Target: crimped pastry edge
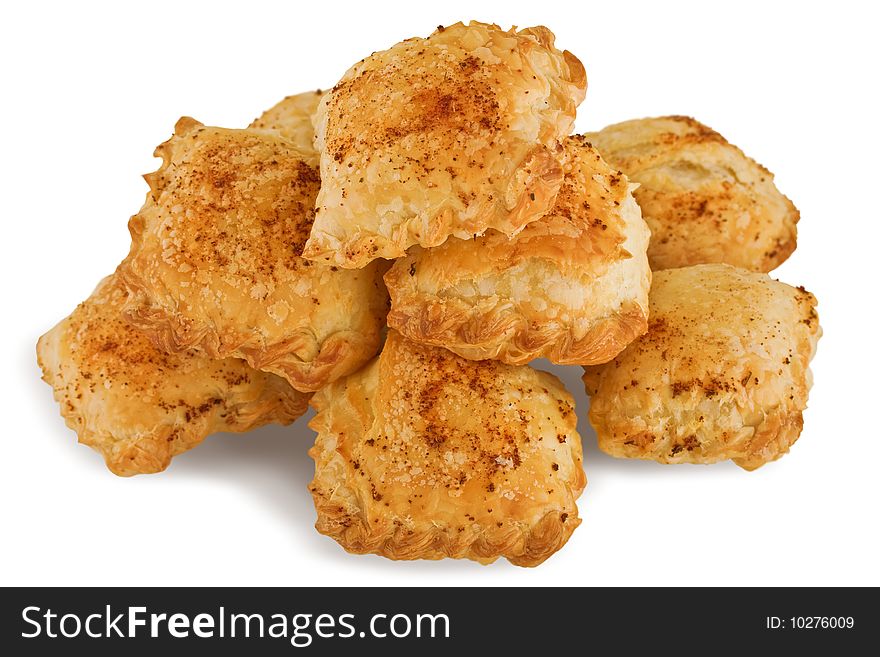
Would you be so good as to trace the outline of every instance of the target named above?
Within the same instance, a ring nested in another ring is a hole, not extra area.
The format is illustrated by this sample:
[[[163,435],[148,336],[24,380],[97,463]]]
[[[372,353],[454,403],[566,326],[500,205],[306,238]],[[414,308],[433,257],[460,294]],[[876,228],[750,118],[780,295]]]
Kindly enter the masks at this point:
[[[45,361],[44,354],[53,349],[51,341],[60,339],[60,334],[53,328],[38,339],[36,349],[37,361],[42,373],[41,377],[53,390],[53,397],[59,406],[60,414],[68,427],[77,434],[78,442],[97,451],[104,457],[107,468],[116,475],[126,477],[138,474],[151,474],[164,471],[174,457],[196,446],[213,433],[210,428],[212,418],[206,415],[200,416],[197,426],[192,424],[181,427],[170,425],[159,426],[153,433],[142,436],[133,441],[116,437],[106,432],[96,431],[90,427],[84,414],[68,408],[62,403],[65,396],[56,386],[55,370]],[[235,424],[224,427],[224,431],[237,433],[246,432],[272,422],[287,426],[306,413],[309,397],[288,393],[293,391],[285,386],[275,386],[281,401],[280,406],[275,399],[265,395],[257,402],[242,403],[236,407]]]
[[[441,245],[450,237],[466,239],[481,235],[491,228],[512,237],[519,233],[528,224],[541,218],[552,208],[564,177],[559,151],[537,144],[511,174],[507,192],[512,201],[505,220],[501,222],[490,220],[498,210],[490,204],[466,225],[455,227],[457,219],[452,208],[446,207],[429,218],[416,214],[396,226],[389,237],[376,233],[356,235],[343,239],[331,234],[319,231],[313,226],[312,234],[305,246],[302,256],[307,259],[348,269],[361,269],[377,258],[392,259],[404,256],[407,249],[414,245],[430,248]]]
[[[482,308],[476,316],[475,309],[460,299],[449,297],[422,303],[394,304],[388,316],[388,325],[414,341],[446,348],[463,357],[473,360],[496,359],[512,365],[522,365],[534,359],[543,357],[562,365],[595,365],[607,362],[621,352],[627,345],[647,331],[648,324],[646,310],[634,302],[625,302],[617,312],[600,320],[581,338],[574,338],[570,327],[536,328],[528,320],[500,300],[489,312]]]
[[[315,475],[309,485],[318,516],[315,526],[318,532],[334,539],[347,551],[354,554],[375,554],[394,560],[465,558],[489,565],[502,556],[515,565],[528,567],[537,566],[563,547],[581,522],[577,501],[587,484],[580,444],[573,448],[573,476],[561,484],[568,493],[563,503],[554,505],[534,520],[513,522],[508,518],[503,529],[496,526],[466,526],[462,532],[436,524],[418,531],[410,519],[399,516],[381,517],[380,523],[370,521],[364,512],[374,503],[369,499],[361,499],[358,489],[348,486],[346,472],[350,466],[344,454],[347,441],[358,440],[361,432],[369,430],[375,420],[373,402],[365,397],[364,381],[353,383],[359,392],[341,406],[332,398],[333,389],[338,395],[349,396],[348,385],[345,379],[316,394],[309,403],[317,412],[308,424],[318,435],[308,454],[315,462]],[[351,378],[371,377],[370,368],[379,368],[381,356]],[[554,380],[564,394],[571,397],[560,381],[551,374],[536,369],[537,374]]]
[[[754,429],[750,437],[741,440],[743,446],[738,455],[723,453],[707,458],[695,458],[684,449],[678,457],[654,453],[639,448],[627,449],[625,443],[626,437],[612,437],[602,416],[591,409],[589,415],[590,422],[597,434],[598,448],[614,458],[648,460],[664,464],[712,464],[729,460],[747,471],[752,471],[785,455],[799,438],[803,427],[803,410],[782,410],[778,408],[765,414],[761,423],[753,427],[743,425],[742,430]]]
[[[343,460],[338,451],[322,446],[322,438],[329,428],[322,419],[316,416],[309,424],[320,436],[309,452],[316,464],[316,474],[309,486],[317,513],[316,529],[320,533],[334,539],[347,551],[354,554],[375,554],[394,560],[464,558],[488,565],[503,556],[515,565],[530,567],[537,566],[561,548],[581,522],[574,500],[586,485],[586,477],[581,466],[576,469],[577,479],[572,486],[572,509],[549,511],[532,527],[521,521],[502,530],[493,528],[476,532],[471,526],[463,532],[451,532],[437,525],[422,531],[411,529],[406,518],[396,518],[379,526],[368,522],[358,508],[332,498],[335,488],[329,492],[319,482],[321,472],[335,466],[345,468],[343,463],[329,464],[325,461]]]
[[[329,335],[320,344],[313,333],[304,329],[291,338],[270,348],[244,347],[250,338],[242,334],[221,333],[205,322],[199,327],[149,301],[148,287],[132,255],[140,251],[146,226],[144,217],[139,212],[130,218],[128,224],[131,240],[130,254],[119,266],[117,272],[130,295],[123,307],[123,315],[158,347],[170,353],[179,353],[191,349],[199,349],[213,358],[243,358],[252,368],[280,375],[299,392],[314,392],[339,376],[352,372],[372,358],[381,343],[380,329],[370,336],[353,331],[342,331]],[[155,148],[154,156],[163,159],[157,171],[143,175],[150,188],[147,199],[160,194],[163,177],[173,158],[174,139],[202,127],[202,123],[185,115],[176,122],[173,136]],[[313,360],[304,360],[295,353],[315,353]],[[360,345],[366,345],[363,356],[358,356]]]
[[[349,510],[344,505],[330,501],[313,483],[310,488],[318,515],[315,527],[318,532],[336,540],[347,552],[355,554],[375,554],[394,560],[414,560],[418,559],[437,560],[445,558],[469,559],[488,566],[502,556],[516,566],[531,567],[539,565],[562,547],[582,521],[575,505],[572,512],[563,515],[555,511],[547,512],[534,527],[530,528],[524,523],[517,523],[517,528],[503,532],[450,532],[437,526],[423,531],[409,530],[403,522],[387,524],[377,530],[370,526],[356,510]]]
[[[212,358],[224,358],[235,357],[244,359],[252,368],[281,376],[299,392],[314,392],[339,377],[354,371],[371,359],[380,345],[380,332],[367,336],[354,331],[338,331],[319,342],[311,331],[301,331],[286,341],[278,343],[269,348],[245,347],[246,337],[221,333],[206,324],[196,329],[188,322],[149,303],[137,273],[128,267],[123,270],[123,280],[129,292],[129,299],[123,311],[127,319],[160,348],[170,353],[179,353],[191,349],[199,349]],[[307,361],[296,356],[296,352],[317,353],[312,360]]]
[[[559,52],[566,71],[558,78],[551,78],[551,96],[560,102],[559,112],[572,117],[567,130],[551,139],[542,134],[539,141],[511,174],[506,192],[508,215],[504,220],[493,221],[491,216],[499,211],[490,206],[465,226],[453,227],[454,213],[448,208],[428,218],[432,225],[427,225],[424,217],[418,215],[407,219],[395,228],[390,238],[377,233],[362,235],[340,236],[313,229],[302,256],[310,260],[324,262],[345,268],[359,269],[376,258],[394,259],[403,256],[407,248],[416,244],[425,247],[439,246],[451,236],[466,240],[491,228],[512,237],[521,231],[527,224],[540,218],[552,207],[563,180],[562,166],[559,160],[559,144],[570,130],[578,105],[586,98],[587,76],[582,62],[569,50],[559,51],[555,46],[555,35],[545,26],[535,26],[518,30],[515,26],[505,31],[498,24],[476,21],[460,22],[437,29],[441,31],[461,27],[475,27],[531,37],[539,46]],[[346,72],[341,82],[353,77],[359,61]],[[333,93],[328,93],[320,102],[325,107]],[[316,145],[321,142],[320,133],[316,138]],[[319,193],[318,204],[323,199]]]

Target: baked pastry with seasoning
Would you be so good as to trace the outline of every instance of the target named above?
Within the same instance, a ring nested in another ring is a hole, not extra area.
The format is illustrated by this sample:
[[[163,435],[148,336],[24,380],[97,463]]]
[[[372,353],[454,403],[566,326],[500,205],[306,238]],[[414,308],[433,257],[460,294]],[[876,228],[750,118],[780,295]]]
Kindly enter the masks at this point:
[[[589,418],[598,435],[599,448],[613,456],[656,460],[663,463],[711,463],[729,459],[750,471],[785,454],[800,435],[812,377],[809,366],[821,333],[813,294],[773,280],[769,276],[721,264],[711,264],[655,272],[650,298],[649,330],[608,364],[585,368],[584,382],[591,397]]]
[[[280,377],[251,369],[244,361],[236,359],[214,360],[192,350],[174,355],[158,350],[149,339],[124,320],[121,311],[126,294],[116,275],[105,278],[91,296],[37,342],[37,354],[44,380],[52,386],[66,424],[77,433],[80,442],[102,453],[111,472],[121,476],[159,472],[165,469],[176,455],[192,448],[214,432],[243,432],[268,423],[290,424],[307,410],[308,395],[296,391]]]
[[[287,139],[303,154],[308,156],[309,164],[318,165],[318,154],[314,147],[314,131],[313,118],[319,103],[325,92],[316,90],[288,96],[268,110],[250,124],[249,129],[275,132]]]
[[[391,559],[469,558],[487,564],[502,556],[520,566],[536,566],[562,547],[580,522],[575,501],[586,484],[572,398],[555,376],[523,366],[517,368],[494,361],[469,361],[440,348],[418,345],[390,329],[381,355],[362,370],[317,392],[312,403],[317,413],[309,425],[319,433],[310,454],[316,462],[315,478],[310,486],[318,514],[317,529],[354,553],[375,553]]]
[[[648,294],[651,276],[646,255],[649,232],[624,176],[607,165],[584,137],[572,136],[564,141],[565,178],[552,210],[511,239],[495,230],[470,240],[451,239],[432,249],[413,247],[406,256],[396,261],[384,278],[393,301],[387,324],[412,340],[443,347],[471,360],[492,358],[519,365],[542,356],[558,364],[595,364],[607,362],[647,329]]]
[[[753,160],[715,131],[689,117],[667,116],[622,122],[586,135],[611,165],[620,169],[634,182],[639,184],[634,195],[653,234],[647,254],[653,270],[709,263],[725,263],[754,271],[767,272],[777,268],[796,248],[798,209],[775,187],[773,174]]]
[[[439,29],[429,37],[407,39],[354,65],[322,100],[316,116],[316,146],[321,155],[322,187],[317,199],[317,215],[304,255],[308,258],[348,268],[359,268],[376,258],[398,258],[412,245],[437,246],[450,236],[469,238],[491,228],[511,236],[550,210],[563,177],[556,146],[574,124],[576,106],[585,98],[586,78],[582,64],[573,54],[554,48],[554,35],[545,27],[503,30],[496,25],[473,22]]]
[[[284,376],[297,390],[312,391],[368,362],[378,350],[387,311],[388,296],[382,280],[384,266],[380,261],[356,271],[303,259],[300,254],[314,218],[314,200],[321,182],[317,171],[293,144],[280,135],[262,131],[212,128],[185,117],[178,122],[174,136],[155,151],[164,159],[160,170],[145,177],[151,187],[144,207],[129,223],[133,247],[119,271],[131,295],[124,309],[129,319],[166,351],[178,353],[197,347],[214,358],[243,357],[252,367]]]

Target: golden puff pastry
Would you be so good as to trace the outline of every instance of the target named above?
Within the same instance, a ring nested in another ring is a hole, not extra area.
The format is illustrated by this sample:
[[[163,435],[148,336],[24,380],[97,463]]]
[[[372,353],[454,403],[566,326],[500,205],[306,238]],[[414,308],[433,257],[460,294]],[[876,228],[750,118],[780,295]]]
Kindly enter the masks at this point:
[[[158,172],[146,176],[152,190],[142,210],[129,221],[133,248],[119,270],[131,294],[125,310],[130,320],[166,351],[178,352],[197,347],[216,358],[237,357],[246,359],[252,367],[282,375],[299,391],[312,391],[360,367],[378,352],[389,299],[382,278],[384,266],[378,262],[356,272],[305,260],[299,256],[314,217],[313,203],[320,183],[317,170],[304,161],[302,153],[280,135],[263,132],[210,128],[186,117],[178,122],[174,136],[156,150],[164,162]]]
[[[448,239],[443,245],[428,250],[413,246],[407,256],[396,261],[385,277],[393,303],[387,324],[414,341],[445,347],[468,359],[492,358],[519,365],[543,356],[559,364],[596,364],[608,361],[647,329],[648,292],[651,276],[646,255],[649,232],[624,176],[607,165],[584,137],[572,136],[564,142],[565,179],[552,210],[511,239],[493,230],[471,240]]]
[[[411,245],[437,246],[451,236],[466,238],[492,228],[511,236],[549,210],[563,178],[556,146],[572,127],[577,105],[585,98],[586,78],[582,64],[570,53],[555,49],[553,33],[543,27],[504,31],[495,25],[472,22],[439,29],[428,38],[412,38],[358,62],[322,100],[316,116],[316,146],[321,154],[322,187],[317,200],[317,216],[304,253],[305,257],[351,268],[361,267],[375,258],[397,258]]]
[[[813,295],[801,288],[793,288],[763,275],[719,263],[655,272],[651,293],[649,331],[606,365],[585,368],[584,382],[591,397],[590,420],[597,432],[600,449],[614,456],[649,459],[665,463],[710,463],[728,459],[750,471],[785,454],[799,436],[812,378],[809,368],[821,332]]]
[[[513,367],[494,361],[468,361],[440,348],[418,345],[390,330],[382,354],[364,369],[317,392],[312,402],[318,413],[310,424],[319,434],[310,454],[316,462],[315,477],[310,487],[318,513],[316,528],[353,553],[375,553],[391,559],[469,558],[487,564],[502,556],[521,566],[536,566],[562,547],[580,522],[575,501],[586,484],[572,398],[554,376],[525,366]]]
[[[102,453],[110,470],[120,476],[164,471],[173,457],[199,444],[206,436],[219,431],[243,432],[270,422],[289,424],[305,412],[309,395],[295,391],[280,377],[251,369],[245,362],[237,359],[214,360],[192,351],[172,356],[156,348],[149,339],[124,320],[120,310],[127,294],[115,275],[104,279],[89,299],[78,306],[74,312],[38,340],[37,353],[44,380],[52,386],[66,424],[77,433],[80,441]]]
[[[798,209],[775,187],[773,174],[726,141],[721,135],[691,118],[680,115],[623,122],[586,135],[611,165],[620,168],[632,181],[640,184],[634,195],[653,234],[647,254],[653,270],[707,263],[725,263],[755,271],[769,272],[786,260],[796,247],[796,225],[799,219]]]
[[[314,147],[314,133],[313,117],[316,112],[318,105],[325,92],[318,90],[288,96],[264,113],[250,124],[249,129],[276,132],[293,143],[296,148],[303,154],[308,156],[308,163],[318,165],[318,154]]]

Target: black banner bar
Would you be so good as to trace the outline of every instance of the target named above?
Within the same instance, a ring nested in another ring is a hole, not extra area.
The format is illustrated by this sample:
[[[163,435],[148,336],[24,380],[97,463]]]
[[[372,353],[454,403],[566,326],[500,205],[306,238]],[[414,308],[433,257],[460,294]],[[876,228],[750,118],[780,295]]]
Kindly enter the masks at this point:
[[[545,654],[579,645],[584,655],[610,645],[627,652],[638,649],[671,650],[677,655],[702,654],[711,651],[809,648],[841,651],[873,645],[880,614],[876,589],[633,589],[517,588],[504,589],[420,588],[237,588],[195,589],[23,588],[2,590],[1,620],[3,654],[54,654],[64,648],[84,649],[90,655],[138,654],[142,648],[161,650],[163,655],[192,654],[193,649],[217,650],[228,647],[251,654],[281,655],[299,652],[334,655],[363,650],[385,654],[449,655],[450,649],[472,653],[488,648],[494,654]]]

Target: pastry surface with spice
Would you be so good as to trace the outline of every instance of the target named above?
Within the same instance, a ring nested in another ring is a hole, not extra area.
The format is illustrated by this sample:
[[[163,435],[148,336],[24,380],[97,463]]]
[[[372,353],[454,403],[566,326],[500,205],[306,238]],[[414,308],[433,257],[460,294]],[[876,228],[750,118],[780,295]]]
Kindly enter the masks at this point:
[[[318,154],[314,147],[314,130],[313,119],[319,103],[325,92],[318,90],[288,96],[266,111],[249,125],[249,129],[262,130],[276,132],[286,139],[292,142],[297,149],[308,158],[309,164],[318,165]]]
[[[620,169],[639,186],[634,193],[652,233],[647,253],[653,270],[709,263],[724,263],[754,271],[769,272],[786,260],[796,248],[798,209],[775,187],[773,174],[753,160],[715,131],[689,117],[669,116],[622,122],[586,135],[611,165]]]
[[[78,434],[79,441],[103,454],[108,468],[117,475],[125,476],[163,471],[175,456],[199,444],[206,436],[219,431],[243,432],[271,422],[290,424],[307,410],[308,395],[296,391],[279,376],[254,370],[240,359],[215,360],[193,351],[170,355],[156,348],[148,338],[124,320],[121,311],[126,292],[114,274],[101,282],[91,296],[38,341],[37,354],[44,380],[52,386],[66,424]]]
[[[451,239],[432,249],[414,247],[394,264],[385,277],[392,301],[388,324],[414,341],[441,346],[470,359],[495,358],[511,364],[523,364],[540,356],[561,364],[596,364],[608,361],[647,329],[648,292],[651,276],[646,255],[649,232],[624,176],[607,165],[584,137],[572,136],[564,140],[564,181],[552,210],[511,239],[495,230],[470,240]]]
[[[267,131],[210,128],[186,117],[178,122],[174,136],[155,151],[164,159],[160,170],[146,177],[151,189],[143,209],[128,222],[132,237],[132,250],[119,269],[131,296],[124,309],[132,322],[166,350],[174,353],[198,347],[215,358],[244,357],[252,367],[281,375],[300,391],[312,391],[358,368],[377,353],[389,301],[382,279],[385,263],[377,262],[357,271],[305,260],[300,255],[314,216],[314,202],[320,183],[318,172],[289,140]]]
[[[650,297],[649,331],[608,364],[585,368],[584,380],[590,399],[589,418],[598,435],[599,447],[612,456],[649,459],[665,463],[710,463],[730,459],[749,471],[784,455],[800,435],[812,377],[809,366],[821,333],[813,294],[771,279],[767,275],[716,263],[655,272]]]
[[[364,369],[317,392],[312,403],[317,412],[310,424],[319,434],[310,454],[317,464],[311,489],[318,514],[317,530],[335,539],[349,552],[378,554],[393,559],[469,558],[486,564],[502,556],[520,566],[536,566],[562,547],[580,522],[575,501],[586,484],[572,398],[555,376],[524,366],[514,367],[495,361],[469,361],[440,348],[418,345],[390,330],[383,352]]]
[[[397,258],[413,245],[438,246],[450,236],[467,238],[491,228],[512,236],[550,209],[562,180],[557,143],[571,131],[577,106],[585,96],[586,77],[582,64],[573,54],[555,48],[553,34],[544,27],[504,30],[495,25],[473,22],[438,28],[430,37],[407,39],[354,65],[322,100],[316,116],[316,147],[321,154],[322,187],[317,199],[317,216],[304,253],[305,257],[351,268],[361,267],[375,258]]]

